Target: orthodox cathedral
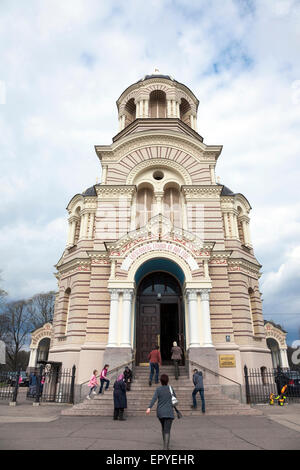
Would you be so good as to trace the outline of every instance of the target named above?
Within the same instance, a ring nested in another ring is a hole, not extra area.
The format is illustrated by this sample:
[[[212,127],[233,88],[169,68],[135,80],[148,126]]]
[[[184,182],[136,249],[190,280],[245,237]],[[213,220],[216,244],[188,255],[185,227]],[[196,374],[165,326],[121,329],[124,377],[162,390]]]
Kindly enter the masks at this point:
[[[160,347],[163,364],[170,364],[172,344],[175,340],[184,352],[184,362],[197,364],[224,375],[239,383],[243,382],[243,367],[272,367],[271,353],[267,346],[259,284],[261,266],[255,257],[249,229],[251,205],[245,196],[230,189],[216,180],[215,168],[222,151],[221,145],[206,145],[197,128],[198,99],[188,87],[169,76],[156,72],[129,86],[117,100],[119,131],[110,145],[95,145],[95,151],[102,169],[102,181],[73,196],[67,207],[69,227],[66,247],[56,267],[59,290],[56,302],[49,356],[49,360],[61,362],[65,368],[76,364],[78,384],[88,380],[93,369],[99,370],[105,362],[113,367],[132,361],[137,365],[147,365],[149,353],[157,343]]]

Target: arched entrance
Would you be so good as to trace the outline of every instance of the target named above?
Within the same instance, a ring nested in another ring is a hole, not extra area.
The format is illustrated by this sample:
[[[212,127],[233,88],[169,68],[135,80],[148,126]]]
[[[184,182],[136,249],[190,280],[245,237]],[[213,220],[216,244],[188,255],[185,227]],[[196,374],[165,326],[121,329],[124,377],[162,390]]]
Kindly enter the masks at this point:
[[[170,261],[156,259],[146,262],[137,274],[136,317],[136,360],[137,364],[148,364],[148,353],[158,344],[160,348],[163,363],[167,364],[171,362],[171,349],[174,340],[185,350],[184,329],[184,311],[182,299],[182,287],[181,283],[184,279],[184,275],[179,267]]]

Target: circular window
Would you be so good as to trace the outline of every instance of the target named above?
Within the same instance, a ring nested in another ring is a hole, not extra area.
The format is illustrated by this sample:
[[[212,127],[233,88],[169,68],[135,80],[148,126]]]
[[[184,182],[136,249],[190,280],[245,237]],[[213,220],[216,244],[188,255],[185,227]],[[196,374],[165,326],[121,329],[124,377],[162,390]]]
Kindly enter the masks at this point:
[[[153,177],[155,180],[159,180],[163,179],[164,175],[165,174],[161,171],[158,170],[153,173]]]

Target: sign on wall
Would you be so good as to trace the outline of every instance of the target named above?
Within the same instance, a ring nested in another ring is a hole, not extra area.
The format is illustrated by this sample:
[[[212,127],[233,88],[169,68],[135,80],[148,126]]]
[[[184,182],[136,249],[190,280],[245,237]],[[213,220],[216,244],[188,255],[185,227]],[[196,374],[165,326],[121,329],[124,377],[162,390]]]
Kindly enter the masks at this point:
[[[235,355],[219,355],[219,366],[220,368],[231,367],[236,367],[236,364]]]
[[[145,244],[137,248],[130,253],[124,260],[121,266],[121,270],[128,271],[132,263],[140,256],[146,253],[154,251],[162,251],[171,253],[175,254],[185,260],[189,266],[192,272],[199,269],[198,264],[194,258],[184,249],[175,244],[171,243],[163,242],[150,242],[152,243]]]

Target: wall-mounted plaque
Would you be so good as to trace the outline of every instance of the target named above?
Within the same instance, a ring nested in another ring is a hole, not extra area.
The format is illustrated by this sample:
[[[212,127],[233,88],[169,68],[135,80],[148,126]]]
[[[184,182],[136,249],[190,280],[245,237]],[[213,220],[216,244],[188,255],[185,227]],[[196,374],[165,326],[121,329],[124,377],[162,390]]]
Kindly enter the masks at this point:
[[[235,355],[219,355],[219,366],[220,368],[231,367],[236,367],[236,364]]]

